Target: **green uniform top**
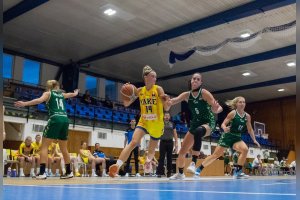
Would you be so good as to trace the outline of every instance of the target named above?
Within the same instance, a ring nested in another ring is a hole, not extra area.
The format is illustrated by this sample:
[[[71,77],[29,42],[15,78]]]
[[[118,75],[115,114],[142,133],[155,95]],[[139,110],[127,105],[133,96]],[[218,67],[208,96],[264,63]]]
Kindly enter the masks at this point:
[[[63,95],[62,91],[56,90],[51,90],[50,93],[50,97],[46,105],[47,105],[48,110],[50,119],[53,116],[58,116],[67,117],[67,115],[65,105],[65,99]]]
[[[214,119],[214,116],[212,112],[211,107],[202,97],[202,88],[200,88],[197,96],[195,97],[193,94],[191,90],[188,100],[188,106],[191,112],[192,116],[192,120],[193,122],[198,121],[208,122],[206,121],[209,120]]]
[[[247,118],[246,111],[243,116],[240,116],[238,112],[236,110],[236,113],[234,117],[230,122],[229,124],[230,126],[230,133],[237,134],[245,133],[247,130]]]

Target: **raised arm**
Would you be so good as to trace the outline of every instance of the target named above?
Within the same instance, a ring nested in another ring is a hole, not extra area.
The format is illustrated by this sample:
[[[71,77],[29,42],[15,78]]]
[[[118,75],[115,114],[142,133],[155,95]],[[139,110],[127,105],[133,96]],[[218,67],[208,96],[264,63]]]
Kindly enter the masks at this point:
[[[80,90],[79,89],[75,89],[74,92],[70,93],[63,93],[63,95],[65,99],[70,98],[77,96]]]
[[[202,93],[203,98],[212,108],[212,112],[217,113],[215,114],[222,112],[223,110],[223,109],[215,99],[212,94],[208,91],[204,89],[203,88]]]
[[[34,99],[30,101],[25,102],[23,101],[18,101],[14,103],[16,104],[13,104],[17,107],[33,106],[34,105],[40,104],[48,100],[50,96],[50,92],[44,92],[42,96],[38,98]]]
[[[182,93],[178,96],[171,99],[170,99],[169,103],[172,105],[174,105],[183,101],[188,101],[189,93],[190,92],[184,92]]]
[[[259,147],[260,147],[260,145],[257,141],[255,137],[255,136],[251,123],[251,116],[247,113],[246,112],[247,120],[247,125],[246,123],[248,132],[249,133],[254,143]]]

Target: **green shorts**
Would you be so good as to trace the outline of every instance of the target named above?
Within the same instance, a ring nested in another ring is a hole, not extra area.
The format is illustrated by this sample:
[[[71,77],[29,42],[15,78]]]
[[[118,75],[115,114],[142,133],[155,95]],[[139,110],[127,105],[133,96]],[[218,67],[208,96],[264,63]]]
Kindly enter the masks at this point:
[[[190,124],[189,132],[193,135],[195,135],[196,131],[197,128],[202,125],[207,124],[210,128],[212,132],[215,128],[215,122],[214,118],[210,118],[212,119],[198,120],[192,120]]]
[[[68,135],[69,121],[67,117],[61,116],[52,116],[48,121],[47,125],[44,130],[43,135],[43,137],[51,139],[66,140],[68,139]]]
[[[225,133],[224,132],[218,142],[218,145],[222,147],[228,148],[232,148],[235,143],[242,141],[241,134]]]

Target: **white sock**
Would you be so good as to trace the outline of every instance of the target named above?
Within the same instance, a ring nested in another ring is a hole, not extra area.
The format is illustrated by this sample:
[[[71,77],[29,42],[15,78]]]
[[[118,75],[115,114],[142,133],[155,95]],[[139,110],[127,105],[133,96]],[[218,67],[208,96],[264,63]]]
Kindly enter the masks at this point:
[[[31,169],[30,173],[33,174],[34,174],[34,168],[31,168]]]
[[[19,172],[21,173],[19,174],[24,174],[23,169],[24,168],[20,168]]]
[[[95,174],[95,169],[92,169],[92,174]]]
[[[59,174],[59,169],[56,169],[56,174]]]
[[[40,172],[40,168],[36,168],[36,173],[39,174]]]
[[[120,167],[119,168],[123,165],[123,161],[118,159],[116,164]]]

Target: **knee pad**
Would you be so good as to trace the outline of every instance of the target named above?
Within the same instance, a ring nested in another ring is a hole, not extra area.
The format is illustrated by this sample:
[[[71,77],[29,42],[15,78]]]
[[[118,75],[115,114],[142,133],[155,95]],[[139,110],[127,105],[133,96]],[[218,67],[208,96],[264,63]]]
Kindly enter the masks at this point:
[[[206,128],[203,126],[198,126],[200,127],[196,128],[195,132],[196,134],[194,135],[200,136],[202,138],[206,133]]]
[[[192,150],[195,151],[200,151],[202,144],[202,138],[205,134],[206,132],[206,128],[202,126],[199,126],[196,130],[194,136],[194,144]]]

